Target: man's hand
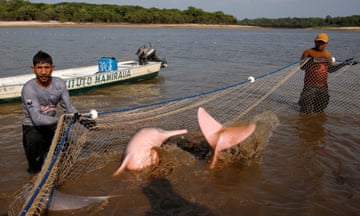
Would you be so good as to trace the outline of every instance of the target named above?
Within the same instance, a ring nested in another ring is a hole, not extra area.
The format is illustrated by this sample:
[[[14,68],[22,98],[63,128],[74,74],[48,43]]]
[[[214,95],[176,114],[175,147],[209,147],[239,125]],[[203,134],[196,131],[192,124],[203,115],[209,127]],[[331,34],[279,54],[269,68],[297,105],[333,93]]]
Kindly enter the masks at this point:
[[[347,65],[355,65],[359,62],[354,61],[354,58],[349,58],[347,59],[343,62]]]
[[[74,118],[74,122],[78,121],[80,119],[81,115],[79,112],[77,112],[73,114]]]

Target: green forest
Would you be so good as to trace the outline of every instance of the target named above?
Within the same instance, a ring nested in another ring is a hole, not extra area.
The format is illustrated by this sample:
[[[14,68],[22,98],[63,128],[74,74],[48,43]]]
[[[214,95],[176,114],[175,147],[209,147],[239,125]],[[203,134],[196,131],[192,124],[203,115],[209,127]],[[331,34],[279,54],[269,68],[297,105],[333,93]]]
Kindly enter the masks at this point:
[[[224,13],[220,11],[212,12],[206,12],[201,9],[189,6],[186,10],[170,9],[146,8],[139,6],[121,5],[99,4],[77,3],[63,2],[54,4],[36,3],[32,3],[27,0],[0,0],[0,20],[5,21],[48,21],[71,22],[116,23],[147,24],[204,24],[245,25],[265,27],[292,28],[325,27],[360,26],[360,15],[356,15],[345,17],[334,17],[328,16],[324,18],[281,18],[273,19],[267,18],[247,19],[239,20],[235,17]]]
[[[327,16],[324,18],[285,18],[271,19],[267,18],[249,19],[245,19],[237,22],[239,23],[237,24],[246,25],[266,27],[270,27],[277,28],[275,27],[284,28],[298,28],[321,27],[335,27],[356,26],[360,26],[360,15],[352,15],[354,16],[340,17],[335,17]]]

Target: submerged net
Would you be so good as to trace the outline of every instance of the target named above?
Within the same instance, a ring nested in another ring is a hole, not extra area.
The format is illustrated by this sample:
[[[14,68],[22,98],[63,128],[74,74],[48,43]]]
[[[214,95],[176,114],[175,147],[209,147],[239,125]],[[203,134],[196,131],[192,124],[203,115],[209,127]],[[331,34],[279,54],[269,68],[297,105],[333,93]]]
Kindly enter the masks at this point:
[[[204,139],[197,122],[197,111],[199,107],[203,107],[216,119],[222,123],[229,123],[241,120],[249,120],[258,114],[270,110],[277,114],[299,113],[300,109],[298,103],[304,84],[304,69],[309,70],[317,64],[323,63],[311,62],[297,62],[272,72],[255,77],[248,80],[195,95],[129,108],[99,113],[96,126],[88,128],[84,127],[79,121],[73,122],[72,116],[64,115],[59,122],[53,142],[42,170],[33,182],[27,184],[17,191],[9,207],[9,215],[42,215],[46,210],[50,194],[54,188],[88,173],[102,168],[111,162],[120,160],[128,142],[135,133],[142,128],[149,127],[156,127],[168,130],[173,130],[186,128],[188,132],[185,136],[186,140],[195,140]],[[324,112],[339,115],[358,115],[360,108],[360,103],[358,89],[360,82],[360,64],[352,65],[353,61],[345,63],[337,63],[338,67],[329,67],[330,72],[338,70],[334,73],[330,73],[328,79],[329,92],[331,99]],[[317,98],[316,101],[322,101],[322,98]]]

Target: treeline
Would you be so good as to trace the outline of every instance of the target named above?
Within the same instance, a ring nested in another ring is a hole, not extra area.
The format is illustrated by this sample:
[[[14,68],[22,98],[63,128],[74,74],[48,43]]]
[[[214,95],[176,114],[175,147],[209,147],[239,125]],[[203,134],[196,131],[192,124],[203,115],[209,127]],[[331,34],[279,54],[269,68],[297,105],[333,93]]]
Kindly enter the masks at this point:
[[[32,3],[27,0],[0,0],[0,20],[5,21],[49,21],[53,20],[61,22],[84,22],[107,23],[122,23],[145,24],[186,24],[190,23],[203,24],[222,24],[226,25],[233,24],[257,26],[263,27],[296,28],[323,27],[360,26],[360,15],[356,15],[345,17],[334,17],[328,16],[324,18],[279,18],[275,19],[265,18],[249,19],[237,20],[234,16],[225,14],[220,11],[210,13],[194,7],[189,7],[185,10],[171,9],[145,8],[138,6],[128,6],[101,4],[75,3],[65,2],[54,4],[36,3]]]
[[[55,4],[31,3],[26,0],[0,0],[0,20],[7,21],[30,21],[34,20],[41,21],[47,21],[54,20],[62,22],[90,22],[113,23],[156,24],[178,24],[191,23],[214,24],[237,24],[237,19],[231,15],[227,15],[220,11],[210,13],[194,7],[188,7],[188,9],[183,11],[176,9],[163,9],[151,8],[147,9],[139,6],[126,6],[102,4],[72,3],[64,2]]]
[[[249,19],[245,19],[237,22],[241,25],[246,25],[266,27],[270,27],[277,28],[275,27],[288,28],[298,28],[321,27],[331,27],[354,26],[360,26],[360,15],[352,15],[354,16],[340,17],[335,17],[327,16],[324,18],[283,18],[271,19],[267,18]]]

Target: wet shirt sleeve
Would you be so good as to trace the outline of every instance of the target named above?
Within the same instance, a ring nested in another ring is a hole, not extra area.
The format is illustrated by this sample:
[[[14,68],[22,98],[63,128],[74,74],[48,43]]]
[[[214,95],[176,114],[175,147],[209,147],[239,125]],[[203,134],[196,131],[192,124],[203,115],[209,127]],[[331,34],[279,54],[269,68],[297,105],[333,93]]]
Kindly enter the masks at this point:
[[[67,113],[74,113],[78,112],[76,108],[72,105],[69,93],[67,88],[66,85],[65,81],[61,80],[58,84],[61,89],[61,96],[60,105],[64,112]]]

